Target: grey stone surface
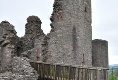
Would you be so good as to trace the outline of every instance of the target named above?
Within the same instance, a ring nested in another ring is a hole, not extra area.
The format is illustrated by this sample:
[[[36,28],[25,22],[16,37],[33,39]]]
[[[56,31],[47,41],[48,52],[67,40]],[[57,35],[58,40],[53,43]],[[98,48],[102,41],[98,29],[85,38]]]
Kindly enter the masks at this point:
[[[42,29],[41,28],[41,20],[36,16],[30,16],[27,18],[27,22],[25,26],[25,34],[22,38],[17,37],[16,32],[13,25],[8,22],[9,21],[2,21],[0,24],[0,80],[14,80],[12,79],[19,80],[36,80],[38,76],[36,72],[29,64],[29,60],[32,61],[40,61],[50,63],[54,63],[74,65],[84,66],[88,66],[103,67],[108,68],[108,45],[107,41],[101,40],[93,40],[92,42],[92,37],[91,16],[91,0],[55,0],[53,7],[53,12],[50,19],[52,23],[50,25],[52,29],[51,29],[50,33],[46,35],[44,34]]]
[[[101,67],[108,68],[108,42],[105,40],[96,39],[92,41],[92,63],[94,67]]]
[[[17,48],[18,37],[16,35],[16,31],[14,30],[14,26],[12,25],[7,21],[2,21],[4,22],[1,22],[0,26],[2,30],[2,32],[0,40],[0,62],[1,66],[5,68],[9,67],[9,65],[11,62],[12,57],[16,55],[15,53],[17,52],[16,48]]]
[[[50,39],[48,41],[48,54],[49,60],[48,58],[47,62],[54,63],[66,63],[70,64],[85,65],[92,66],[92,53],[91,49],[92,45],[91,46],[92,36],[91,19],[91,0],[55,0],[54,5],[53,11],[52,15],[50,19],[52,21],[51,25],[52,29],[49,35]]]
[[[19,39],[16,34],[16,32],[13,25],[11,25],[8,21],[4,21],[0,23],[0,28],[2,31],[0,37],[0,80],[36,80],[38,79],[38,75],[36,71],[30,66],[29,59],[25,58],[16,57],[17,55],[18,49],[17,51],[17,46]]]
[[[20,40],[22,44],[22,49],[23,51],[22,52],[26,51],[30,49],[34,48],[35,42],[34,44],[35,39],[37,39],[41,37],[39,36],[43,37],[41,36],[45,36],[45,35],[42,30],[41,27],[41,23],[42,23],[40,19],[36,16],[30,16],[27,18],[27,22],[25,26],[25,33],[24,38],[23,36]]]
[[[41,23],[42,23],[40,19],[36,16],[29,16],[27,19],[27,23],[25,29],[26,27],[25,32],[25,33],[24,37],[21,38],[19,42],[23,45],[19,46],[22,47],[19,49],[21,49],[20,53],[22,56],[26,56],[27,57],[33,61],[46,61],[47,57],[47,49],[48,45],[47,40],[48,38],[47,37],[43,32],[41,28]]]
[[[25,57],[20,58],[22,57],[13,57],[12,59],[12,63],[9,65],[11,65],[11,69],[6,70],[8,71],[4,71],[1,69],[2,74],[1,72],[0,74],[0,80],[37,80],[38,78],[38,74],[31,66],[29,62],[30,60]]]
[[[35,44],[34,48],[33,48],[22,53],[21,52],[21,56],[27,57],[28,58],[32,61],[41,61],[46,62],[46,61],[48,57],[48,53],[47,55],[48,49],[48,45],[47,41],[48,37],[44,36],[46,37],[41,37],[40,35],[40,38],[36,39],[35,40]]]
[[[15,31],[14,28],[14,26],[7,21],[2,21],[0,24],[0,31],[1,35],[0,33],[1,37],[5,31],[6,33],[6,30],[10,30],[8,31],[12,30]]]

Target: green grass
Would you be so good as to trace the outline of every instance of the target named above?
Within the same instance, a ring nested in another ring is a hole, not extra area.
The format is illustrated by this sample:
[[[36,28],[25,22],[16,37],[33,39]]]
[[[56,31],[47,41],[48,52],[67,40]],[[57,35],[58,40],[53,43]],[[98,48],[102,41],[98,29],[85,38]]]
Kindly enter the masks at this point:
[[[118,80],[118,76],[116,76],[111,74],[110,73],[108,77],[109,79],[110,80]]]

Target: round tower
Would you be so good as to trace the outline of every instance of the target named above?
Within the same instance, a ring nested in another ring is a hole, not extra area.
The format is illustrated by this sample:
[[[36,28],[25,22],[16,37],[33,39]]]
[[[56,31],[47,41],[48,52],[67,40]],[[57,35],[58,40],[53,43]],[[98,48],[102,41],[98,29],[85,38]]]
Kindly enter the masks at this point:
[[[101,67],[108,68],[108,42],[105,40],[96,39],[92,41],[92,65],[95,67]]]

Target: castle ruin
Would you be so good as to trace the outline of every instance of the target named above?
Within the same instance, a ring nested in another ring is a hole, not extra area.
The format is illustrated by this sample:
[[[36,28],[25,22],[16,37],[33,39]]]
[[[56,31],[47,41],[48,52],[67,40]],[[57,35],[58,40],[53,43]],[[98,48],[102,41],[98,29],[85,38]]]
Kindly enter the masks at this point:
[[[14,30],[14,26],[9,23],[10,22],[5,21],[1,22],[0,25],[0,66],[5,69],[10,68],[7,66],[11,66],[12,65],[8,65],[12,62],[12,58],[15,56],[20,57],[26,57],[31,61],[40,61],[44,62],[53,63],[68,64],[75,65],[88,66],[101,67],[108,68],[108,45],[107,41],[97,39],[92,41],[92,30],[91,21],[92,23],[91,16],[91,0],[55,0],[53,7],[53,11],[50,19],[51,21],[51,29],[50,33],[46,35],[44,34],[42,29],[41,28],[41,20],[36,16],[30,16],[27,18],[27,22],[25,26],[25,35],[21,38],[16,35],[16,31]]]

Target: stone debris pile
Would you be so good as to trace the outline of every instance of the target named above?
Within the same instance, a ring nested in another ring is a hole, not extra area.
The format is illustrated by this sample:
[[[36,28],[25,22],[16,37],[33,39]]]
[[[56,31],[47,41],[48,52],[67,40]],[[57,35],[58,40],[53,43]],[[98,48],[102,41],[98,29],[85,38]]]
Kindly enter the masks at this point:
[[[37,80],[38,79],[38,75],[36,71],[32,68],[29,62],[29,59],[25,57],[20,58],[22,57],[13,57],[11,64],[11,68],[8,70],[4,72],[2,70],[2,73],[0,73],[0,80]]]

